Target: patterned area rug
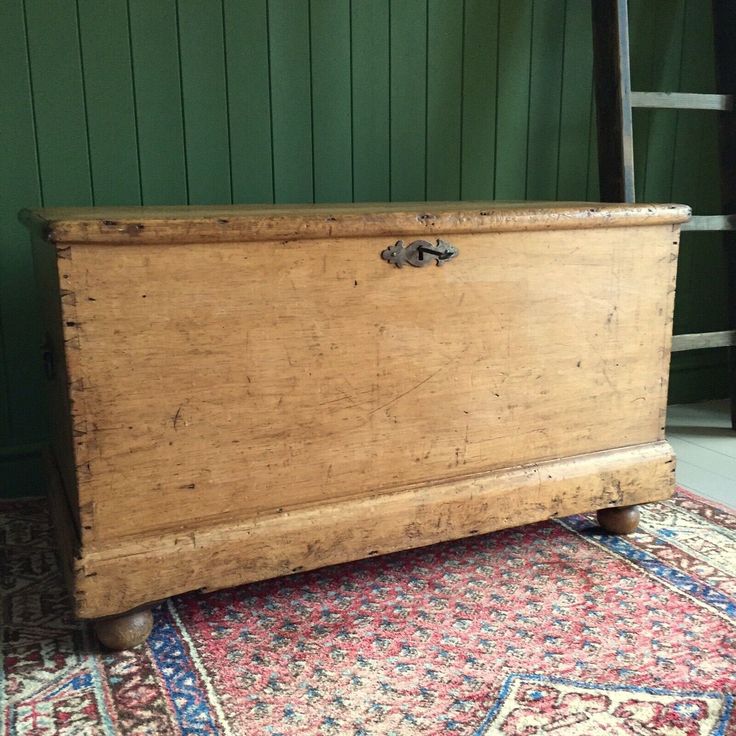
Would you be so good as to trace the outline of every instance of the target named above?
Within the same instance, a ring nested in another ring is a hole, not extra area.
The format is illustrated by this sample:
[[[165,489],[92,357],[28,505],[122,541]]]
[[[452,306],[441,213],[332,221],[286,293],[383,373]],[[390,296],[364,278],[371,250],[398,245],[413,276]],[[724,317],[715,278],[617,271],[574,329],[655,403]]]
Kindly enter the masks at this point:
[[[44,502],[38,500],[0,503],[0,540],[4,674],[0,691],[1,735],[173,734],[413,736],[517,734],[563,736],[695,736],[736,734],[736,627],[736,514],[680,492],[672,501],[644,508],[641,531],[627,539],[601,535],[588,517],[578,516],[215,593],[183,595],[157,607],[155,629],[147,645],[132,653],[101,653],[85,628],[70,619],[54,557]]]

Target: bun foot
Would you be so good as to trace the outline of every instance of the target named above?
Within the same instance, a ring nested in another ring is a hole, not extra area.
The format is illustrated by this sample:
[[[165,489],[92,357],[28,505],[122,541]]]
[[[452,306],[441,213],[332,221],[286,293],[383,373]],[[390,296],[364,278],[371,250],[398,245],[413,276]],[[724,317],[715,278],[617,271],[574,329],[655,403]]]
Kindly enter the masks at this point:
[[[640,513],[637,505],[601,509],[597,511],[597,519],[598,523],[603,530],[609,534],[624,535],[632,533],[637,529],[640,518]]]
[[[94,624],[94,630],[100,642],[109,649],[117,651],[134,648],[145,642],[153,627],[153,617],[150,608],[131,612],[114,617],[96,620]]]

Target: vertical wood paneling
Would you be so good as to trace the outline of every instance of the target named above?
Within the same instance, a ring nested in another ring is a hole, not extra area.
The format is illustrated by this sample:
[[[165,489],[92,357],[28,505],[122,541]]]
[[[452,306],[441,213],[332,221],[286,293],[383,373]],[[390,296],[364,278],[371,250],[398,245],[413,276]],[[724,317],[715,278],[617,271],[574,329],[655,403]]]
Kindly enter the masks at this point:
[[[727,329],[726,266],[721,234],[707,233],[685,233],[681,244],[676,297],[675,332]],[[717,142],[717,114],[699,111],[678,112],[670,195],[692,204],[695,214],[708,214],[720,211],[720,187]],[[685,31],[682,42],[681,87],[683,91],[715,92],[710,3],[705,6],[698,0],[685,0],[684,23]],[[697,386],[705,386],[716,395],[727,395],[726,350],[707,350],[676,354],[673,358],[670,396],[698,399]]]
[[[353,197],[355,201],[387,201],[390,197],[390,124],[389,23],[389,0],[351,0],[352,78],[353,186]],[[410,39],[398,39],[397,43],[410,43]]]
[[[37,320],[30,252],[15,213],[23,206],[50,205],[337,201],[452,199],[584,199],[598,196],[591,80],[592,61],[590,3],[571,0],[111,0],[7,0],[0,4],[0,95],[0,302],[0,447],[38,442],[44,435]],[[716,116],[707,113],[636,112],[634,134],[639,191],[642,198],[683,200],[702,213],[718,210]],[[672,0],[671,4],[631,0],[632,77],[636,88],[708,91],[713,83],[709,0]],[[719,237],[689,234],[683,241],[676,318],[676,328],[703,330],[720,326],[726,304]],[[697,378],[724,375],[722,355],[709,351],[675,357],[675,393],[686,396]]]
[[[492,199],[494,195],[494,176],[496,153],[496,120],[497,102],[499,0],[465,0],[465,14],[463,74],[463,111],[462,128],[461,195],[464,200]]]
[[[88,205],[94,203],[92,185],[85,91],[82,75],[79,21],[76,2],[68,0],[50,3],[39,0],[25,0],[27,38],[31,81],[42,200],[45,205]],[[11,363],[14,375],[9,376],[14,397],[11,421],[16,440],[39,434],[45,430],[45,423],[33,428],[32,423],[41,411],[42,382],[39,349],[42,339],[34,297],[32,269],[26,234],[20,229],[13,234],[14,243],[10,244],[25,253],[21,267],[13,276],[21,276],[23,280],[11,284],[11,290],[27,289],[17,294],[13,311],[3,317],[6,345],[12,344],[15,360],[24,360],[26,365]],[[27,333],[15,335],[10,333],[17,318],[27,329]],[[32,386],[27,378],[19,375],[23,370],[36,379]],[[15,177],[15,171],[9,170],[3,176]]]
[[[40,204],[40,186],[36,156],[34,119],[23,6],[20,2],[0,2],[0,47],[3,53],[0,68],[0,129],[1,133],[0,156],[0,339],[0,444],[6,446],[28,443],[39,437],[44,430],[39,353],[39,334],[32,265],[26,234],[15,218],[20,207]]]
[[[637,169],[636,196],[639,201],[657,201],[670,200],[672,196],[674,165],[678,156],[675,152],[680,121],[686,123],[685,117],[673,110],[639,110],[635,119],[635,154],[641,157]],[[642,25],[646,21],[653,32],[642,56],[648,58],[648,76],[645,89],[678,91],[689,88],[682,86],[683,52],[683,39],[688,31],[685,27],[685,0],[675,0],[665,5],[648,6],[648,13],[640,12]],[[693,293],[685,276],[693,267],[693,254],[699,259],[700,253],[693,253],[691,236],[682,236],[678,267],[679,273],[676,294],[676,311],[675,332],[689,331],[690,326],[681,324],[683,314],[692,314],[698,307],[693,303],[693,296],[699,301],[702,295]],[[675,374],[685,365],[692,363],[692,354],[683,356],[675,354],[672,359]],[[700,155],[691,140],[691,152]],[[686,188],[684,201],[691,203]],[[692,155],[684,154],[691,164]]]
[[[46,205],[82,205],[93,204],[93,198],[87,120],[87,112],[81,66],[80,40],[76,3],[72,0],[49,3],[45,0],[26,0],[27,23],[32,82],[43,200]]]
[[[524,200],[526,189],[528,129],[529,121],[529,87],[531,56],[532,3],[515,0],[501,0],[500,5],[498,51],[498,64],[503,73],[499,74],[497,94],[497,136],[495,178],[495,197],[502,200]]]
[[[685,197],[697,214],[708,214],[720,211],[720,183],[718,170],[717,133],[717,114],[699,111],[675,112],[677,124],[671,139],[672,150],[676,152],[673,160],[669,161],[672,174],[667,195],[671,197]],[[678,303],[676,329],[701,331],[720,319],[717,329],[726,329],[725,278],[726,270],[720,235],[711,233],[687,234],[683,239],[677,297]],[[696,53],[710,37],[710,13],[703,13],[696,2],[680,0],[685,5],[683,22],[686,29],[682,41],[683,65],[679,71],[682,90],[692,90],[696,84],[704,91],[715,91],[715,80],[712,54]],[[707,299],[702,289],[707,284]]]
[[[177,21],[175,0],[158,0],[154,4],[148,0],[128,0],[130,15],[130,42],[132,51],[138,149],[140,165],[142,196],[144,204],[175,204],[188,202],[186,152],[184,141]]]
[[[314,199],[317,203],[350,200],[352,196],[352,165],[351,152],[352,142],[350,61],[351,55],[350,32],[350,5],[343,0],[311,0],[310,9],[311,76],[312,92],[314,175]]]
[[[646,163],[637,186],[637,198],[641,201],[662,201],[671,199],[673,164],[673,152],[675,148],[678,122],[680,114],[671,110],[651,110],[645,145],[646,149]],[[657,5],[654,22],[657,32],[650,41],[653,55],[652,69],[652,90],[681,90],[682,46],[685,32],[684,21],[685,0],[674,0],[666,6]]]
[[[684,111],[675,113],[677,120],[676,137],[670,142],[674,157],[670,163],[671,179],[668,197],[686,197],[698,214],[709,214],[717,211],[720,206],[720,181],[718,173],[717,113],[698,111]],[[712,39],[710,5],[705,10],[697,0],[678,0],[685,6],[682,18],[684,31],[681,36],[681,67],[678,71],[678,81],[683,92],[695,89],[705,92],[715,92],[715,79],[713,50],[709,40]],[[720,241],[720,236],[716,235],[716,240]]]
[[[397,201],[421,201],[425,199],[426,170],[427,78],[427,0],[394,0],[390,6],[390,161],[390,199]]]
[[[427,177],[426,198],[431,201],[450,201],[460,198],[461,162],[461,129],[463,102],[462,95],[464,0],[448,3],[443,0],[428,0],[428,16],[427,39],[428,58],[427,81]]]
[[[267,203],[273,200],[272,142],[271,137],[271,96],[269,82],[269,57],[267,0],[225,0],[226,61],[227,65],[230,137],[230,158],[233,188],[233,202]]]
[[[564,39],[559,26],[560,0],[534,0],[532,24],[532,48],[530,76],[528,138],[528,157],[525,199],[552,200],[556,197],[558,159],[557,148],[553,143],[559,139],[560,125],[559,111],[562,83],[562,63],[564,47]]]
[[[560,132],[558,154],[558,176],[556,200],[573,200],[586,196],[589,167],[591,99],[592,93],[592,38],[590,2],[581,3],[576,0],[567,0],[564,21],[565,45],[563,61],[562,92],[560,112]]]
[[[305,2],[294,3],[289,0],[269,0],[269,22],[274,183],[276,201],[289,203],[312,202],[314,197],[313,186],[313,151],[311,99],[309,11],[309,4]]]
[[[178,0],[178,21],[181,62],[181,75],[189,201],[194,204],[232,203],[232,190],[228,112],[228,80],[225,72],[224,27],[222,0]]]
[[[128,21],[127,0],[111,0],[103,4],[95,0],[79,0],[78,5],[83,67],[83,75],[88,123],[90,156],[95,205],[141,204],[141,190]],[[116,145],[109,145],[112,139]]]
[[[650,2],[649,0],[630,0],[629,5],[630,46],[638,52],[631,55],[631,79],[632,89],[636,91],[660,90],[655,81],[655,66],[661,61],[656,58],[653,41],[659,32],[656,23],[658,9],[666,9],[664,5]],[[641,193],[645,187],[645,176],[648,152],[647,147],[652,115],[652,111],[645,109],[634,109],[633,114],[634,155],[635,171],[635,185],[637,198],[641,199]]]

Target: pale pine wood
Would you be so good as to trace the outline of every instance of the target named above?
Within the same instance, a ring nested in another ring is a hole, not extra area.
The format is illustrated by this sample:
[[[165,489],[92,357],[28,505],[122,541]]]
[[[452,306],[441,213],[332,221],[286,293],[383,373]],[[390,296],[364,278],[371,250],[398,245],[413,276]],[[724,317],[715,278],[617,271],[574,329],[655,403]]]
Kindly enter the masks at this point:
[[[732,215],[703,215],[699,216],[693,216],[686,222],[682,224],[682,230],[695,231],[732,231],[736,230],[736,216]]]
[[[255,240],[246,224],[262,234],[273,232],[274,214],[222,217],[233,229],[183,213],[122,242],[120,231],[97,235],[99,242],[58,241],[59,221],[32,214],[25,217],[38,235],[57,238],[59,311],[43,310],[60,334],[61,363],[56,418],[62,429],[55,452],[69,455],[59,465],[65,486],[67,502],[53,505],[65,532],[78,614],[84,618],[115,615],[188,588],[222,586],[485,531],[565,513],[655,500],[671,492],[671,453],[662,442],[679,222],[689,213],[685,206],[542,206],[485,204],[481,209],[436,210],[432,222],[451,223],[462,231],[432,232],[418,205],[346,209],[331,222],[332,237],[316,237],[326,218],[296,207],[290,226],[281,208],[278,227],[293,232],[289,240]],[[442,267],[397,269],[379,257],[399,236],[374,235],[390,228],[383,220],[416,229],[403,239],[447,237],[461,254]],[[67,223],[113,221],[97,211],[93,217],[62,220]]]
[[[63,311],[73,299],[72,295],[61,292],[58,264],[64,264],[67,260],[59,257],[66,253],[58,250],[51,244],[34,238],[33,249],[34,268],[38,290],[40,311],[45,329],[43,349],[51,355],[52,372],[45,371],[44,386],[51,416],[55,419],[50,424],[51,433],[50,442],[53,459],[44,461],[57,463],[59,467],[59,486],[68,500],[78,537],[80,525],[73,434],[65,353],[72,349],[72,345],[65,345],[64,320]]]
[[[239,514],[250,515],[381,489],[385,490],[557,456],[574,455],[661,438],[666,387],[665,368],[670,326],[660,315],[669,312],[676,247],[668,227],[588,231],[583,245],[574,245],[565,231],[531,234],[501,233],[457,236],[460,257],[441,268],[398,270],[378,257],[389,242],[381,239],[317,241],[311,243],[185,246],[143,252],[136,247],[85,246],[74,250],[62,269],[62,288],[75,295],[75,304],[63,306],[84,542],[96,545],[158,529],[192,528]]]
[[[691,210],[683,205],[654,206],[645,204],[496,202],[430,202],[426,203],[375,203],[353,204],[199,206],[92,208],[65,208],[21,211],[21,220],[49,240],[60,244],[83,243],[127,244],[227,242],[270,240],[376,236],[396,237],[438,234],[594,228],[685,222]]]
[[[151,601],[153,591],[158,598],[197,588],[211,590],[448,540],[490,532],[498,529],[613,506],[629,505],[668,498],[674,490],[674,459],[670,446],[665,441],[524,466],[388,494],[376,494],[239,521],[234,520],[200,530],[149,536],[113,549],[87,553],[77,564],[75,599],[77,615],[84,618],[110,615]]]
[[[694,333],[682,334],[673,336],[672,351],[676,352],[697,349],[736,346],[736,330],[728,330],[723,331],[704,333]]]
[[[631,106],[635,108],[650,108],[692,110],[733,111],[733,99],[731,95],[696,93],[650,92],[631,92]]]
[[[78,564],[82,556],[80,534],[78,523],[78,510],[63,488],[62,473],[53,452],[49,449],[42,451],[41,457],[47,486],[50,513],[53,523],[54,536],[59,552],[59,560],[61,564],[61,572],[68,587],[72,591],[77,590]]]

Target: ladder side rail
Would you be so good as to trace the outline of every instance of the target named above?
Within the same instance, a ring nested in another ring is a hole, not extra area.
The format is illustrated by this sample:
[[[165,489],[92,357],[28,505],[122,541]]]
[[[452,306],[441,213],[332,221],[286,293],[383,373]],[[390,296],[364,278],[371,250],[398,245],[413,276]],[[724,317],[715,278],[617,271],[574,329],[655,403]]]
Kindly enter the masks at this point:
[[[712,0],[712,9],[714,32],[717,93],[732,95],[736,94],[736,3],[732,0]],[[722,208],[722,212],[729,214],[736,213],[736,113],[720,113],[719,132]],[[736,231],[724,231],[723,236],[726,250],[729,306],[729,326],[732,330],[736,329]],[[729,350],[729,374],[732,428],[736,429],[736,347],[732,346]]]
[[[626,0],[592,0],[594,72],[598,141],[600,196],[602,201],[615,202],[635,202],[635,194],[629,53],[628,12]]]

